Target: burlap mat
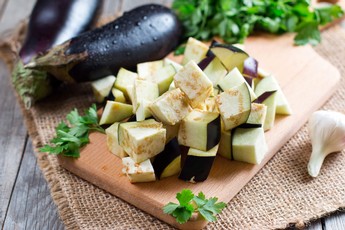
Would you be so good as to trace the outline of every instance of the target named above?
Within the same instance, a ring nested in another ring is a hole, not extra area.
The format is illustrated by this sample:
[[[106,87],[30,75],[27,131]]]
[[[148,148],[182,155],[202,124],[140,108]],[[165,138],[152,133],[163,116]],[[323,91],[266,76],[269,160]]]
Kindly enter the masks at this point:
[[[218,221],[207,225],[206,229],[266,229],[285,228],[291,226],[303,227],[311,221],[341,209],[345,209],[345,153],[333,154],[326,159],[321,171],[321,175],[314,179],[308,176],[306,169],[311,150],[311,144],[305,127],[303,127],[268,163],[228,204],[227,208],[218,216]],[[51,194],[58,207],[59,213],[67,229],[168,229],[172,227],[112,195],[73,175],[59,166],[56,157],[43,154],[37,154],[38,163],[51,189]],[[75,107],[81,110],[88,107],[93,101],[89,85],[84,83],[83,85],[71,86],[60,89],[53,96],[38,104],[29,111],[23,110],[25,121],[36,149],[47,142],[54,134],[54,128],[65,116],[69,111]],[[336,26],[322,32],[323,43],[315,48],[318,53],[339,68],[343,77],[340,88],[323,108],[341,111],[345,109],[345,33],[340,27]]]

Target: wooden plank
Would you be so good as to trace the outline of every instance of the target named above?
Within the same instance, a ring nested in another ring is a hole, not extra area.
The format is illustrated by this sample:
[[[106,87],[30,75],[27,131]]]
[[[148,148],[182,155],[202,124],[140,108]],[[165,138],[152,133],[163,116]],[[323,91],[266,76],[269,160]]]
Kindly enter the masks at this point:
[[[1,19],[6,8],[8,1],[9,0],[1,0],[0,3],[0,22],[1,20]]]
[[[4,220],[14,184],[16,179],[19,166],[22,156],[26,139],[26,130],[22,120],[22,115],[9,82],[9,73],[6,69],[4,63],[0,60],[0,96],[1,100],[0,107],[0,151],[1,155],[0,160],[0,226],[2,226]]]
[[[123,4],[123,0],[116,0],[118,1],[110,0],[105,0],[104,3],[102,13],[102,15],[106,17],[111,16],[113,16],[121,12],[121,9]]]
[[[258,60],[261,67],[273,73],[277,78],[293,110],[293,116],[280,116],[276,118],[275,128],[265,133],[269,151],[261,165],[252,165],[238,162],[230,161],[217,157],[209,177],[205,182],[193,184],[178,180],[176,176],[164,179],[158,182],[135,184],[130,184],[127,178],[121,172],[122,167],[121,160],[107,151],[105,135],[97,133],[90,135],[91,143],[84,148],[79,159],[59,158],[62,166],[81,177],[153,215],[177,227],[186,229],[203,227],[206,223],[202,221],[190,222],[181,226],[177,224],[171,216],[163,214],[162,209],[163,205],[175,199],[175,194],[185,188],[189,188],[195,192],[203,191],[208,196],[217,196],[221,201],[229,202],[240,190],[293,135],[307,120],[312,112],[320,108],[333,93],[340,78],[340,74],[337,69],[317,54],[310,46],[296,47],[292,46],[293,39],[292,35],[276,36],[264,35],[249,38],[246,43],[246,51]],[[323,78],[326,74],[329,78]]]
[[[345,229],[345,214],[344,212],[342,213],[337,213],[329,217],[325,218],[325,230],[341,230]]]
[[[317,221],[311,223],[310,226],[307,227],[306,230],[323,230],[322,227],[322,222],[321,220],[317,220]]]
[[[34,154],[31,139],[26,146],[25,151],[21,165],[8,210],[4,225],[4,229],[58,229],[56,230],[64,229],[64,226],[58,215],[56,206],[53,202],[50,193],[49,188],[37,164],[35,155]]]
[[[10,0],[12,1],[8,1],[7,5],[6,10],[3,15],[2,20],[0,26],[0,34],[9,29],[11,29],[15,27],[22,20],[28,17],[34,5],[35,1],[36,0]]]

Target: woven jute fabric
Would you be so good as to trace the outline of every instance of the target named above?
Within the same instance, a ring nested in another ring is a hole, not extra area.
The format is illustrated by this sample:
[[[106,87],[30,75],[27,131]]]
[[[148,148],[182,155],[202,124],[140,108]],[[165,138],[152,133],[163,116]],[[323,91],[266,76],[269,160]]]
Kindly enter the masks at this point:
[[[219,215],[217,222],[207,224],[206,229],[270,229],[285,228],[291,226],[302,227],[316,219],[345,208],[345,156],[344,152],[328,156],[325,161],[320,174],[317,178],[311,178],[307,173],[307,165],[311,151],[311,143],[305,126],[299,130],[261,170],[228,204],[226,209]],[[59,213],[67,229],[168,229],[172,227],[135,207],[80,178],[60,167],[55,156],[50,156],[37,152],[37,161],[51,189],[51,194],[58,207]],[[36,150],[54,136],[54,128],[74,107],[82,111],[94,102],[89,84],[62,87],[50,97],[34,106],[30,111],[23,109],[25,121]],[[322,44],[315,47],[316,51],[323,57],[332,63],[340,70],[342,77],[339,88],[322,109],[329,109],[344,112],[345,104],[345,32],[338,25],[325,30],[322,34]]]

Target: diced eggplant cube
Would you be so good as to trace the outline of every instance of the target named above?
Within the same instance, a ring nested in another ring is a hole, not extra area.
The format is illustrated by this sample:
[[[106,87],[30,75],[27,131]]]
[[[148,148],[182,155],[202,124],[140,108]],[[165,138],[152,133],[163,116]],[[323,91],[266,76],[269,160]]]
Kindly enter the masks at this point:
[[[203,70],[206,75],[210,80],[212,83],[214,87],[216,87],[220,79],[221,79],[227,74],[227,70],[226,69],[221,62],[217,57],[214,57],[214,58],[207,67]]]
[[[180,172],[181,168],[180,159],[181,161],[181,154],[180,147],[178,143],[177,138],[175,138],[166,144],[164,150],[156,156],[153,162],[153,166],[156,177],[159,179],[163,176],[164,177],[166,177],[174,175]]]
[[[208,151],[201,151],[197,149],[191,148],[189,148],[189,150],[180,174],[178,179],[180,179],[191,182],[192,183],[201,182],[206,180],[210,172],[215,158],[217,153],[218,148],[218,144]]]
[[[243,51],[245,51],[245,45],[242,43],[236,43],[234,44],[230,44],[233,46]]]
[[[181,169],[181,155],[180,155],[177,157],[165,168],[160,177],[160,179],[163,178],[169,177],[177,174],[180,173]]]
[[[174,138],[178,136],[179,129],[180,123],[176,123],[178,124],[172,125],[163,124],[163,126],[166,130],[166,143],[167,143],[173,139]]]
[[[159,90],[159,95],[161,95],[167,91],[169,91],[168,90],[170,86],[173,81],[173,78],[176,73],[176,71],[172,64],[168,65],[167,65],[158,70],[155,74],[148,78],[148,80],[153,82],[156,83],[157,83]]]
[[[211,112],[215,112],[219,113],[216,101],[216,97],[212,96],[210,97],[208,97],[205,102],[203,110]]]
[[[141,100],[139,104],[138,102],[138,107],[136,113],[136,121],[143,121],[147,118],[153,117],[152,116],[151,111],[149,109],[150,104],[151,106],[151,102],[146,100]]]
[[[232,160],[232,150],[231,141],[232,143],[231,136],[231,130],[226,131],[222,129],[221,133],[221,137],[218,150],[218,153],[222,156],[230,160]]]
[[[100,120],[100,125],[107,124],[113,124],[113,123],[121,121],[129,117],[133,114],[132,111],[133,110],[132,105],[122,103],[113,101],[107,101]]]
[[[210,112],[198,110],[194,110],[186,116],[181,122],[178,137],[179,144],[197,149],[204,151],[208,151],[209,150],[219,143],[221,130],[220,125],[220,118],[219,113],[214,112]]]
[[[257,60],[252,57],[248,57],[248,58],[244,60],[244,64],[243,73],[244,76],[254,78],[258,77],[258,64]]]
[[[172,64],[176,71],[178,71],[184,67],[180,64],[168,58],[165,58],[164,61],[164,66]]]
[[[122,103],[126,103],[126,99],[123,92],[120,90],[116,88],[114,88],[111,90],[113,97],[114,95],[114,101],[120,102]]]
[[[113,86],[116,79],[115,76],[111,75],[100,79],[96,80],[91,83],[92,90],[95,98],[98,103],[99,103],[103,102],[106,97],[107,97]]]
[[[241,84],[241,85],[225,91],[217,96],[217,100],[216,100],[221,117],[224,124],[224,130],[229,130],[242,124],[246,122],[249,116],[251,108],[251,100],[248,88],[245,83]]]
[[[270,92],[266,92],[259,96],[258,99],[262,103],[267,106],[265,121],[263,126],[265,131],[269,130],[273,128],[276,114],[276,107],[277,95],[277,91],[268,91]]]
[[[257,97],[252,88],[237,68],[236,67],[225,76],[219,80],[218,85],[223,91],[236,87],[244,83],[247,85],[251,97],[251,101],[254,101]]]
[[[267,106],[266,105],[257,103],[252,103],[251,105],[251,109],[250,114],[246,123],[251,124],[265,125],[264,124],[266,118],[267,108]]]
[[[194,61],[189,61],[180,71],[175,74],[174,79],[175,86],[181,89],[186,95],[189,101],[190,105],[194,108],[196,108],[205,102],[206,98],[210,96],[213,91],[213,87],[212,83]]]
[[[122,68],[121,67],[117,75],[115,83],[115,88],[116,88],[122,91],[126,97],[127,98],[129,99],[129,95],[128,91],[130,91],[131,90],[127,88],[134,85],[134,81],[138,78],[138,74]]]
[[[258,76],[259,78],[263,78],[267,77],[271,75],[271,73],[269,73],[269,72],[265,70],[260,67],[258,67]]]
[[[175,89],[176,89],[176,87],[174,82],[173,80],[169,87],[168,91]]]
[[[133,113],[135,113],[136,112],[141,101],[145,101],[150,102],[154,101],[159,96],[159,92],[158,85],[155,83],[148,81],[136,79],[134,83],[133,94],[132,102],[133,108]]]
[[[144,161],[158,154],[164,150],[166,138],[166,131],[163,127],[161,123],[151,119],[143,121],[121,123],[119,126],[119,144],[130,157],[137,163]]]
[[[292,114],[292,110],[278,82],[273,75],[268,75],[270,76],[265,77],[258,82],[254,92],[258,95],[260,95],[264,93],[264,92],[271,91],[277,91],[276,100],[276,113],[279,114],[284,115],[288,115]]]
[[[190,37],[187,42],[186,47],[184,53],[184,57],[182,61],[183,66],[184,65],[188,63],[188,62],[192,60],[197,63],[198,63],[203,59],[205,58],[209,48],[207,45],[200,41],[194,38]]]
[[[151,163],[149,159],[146,160],[140,163],[135,162],[129,157],[124,157],[126,158],[122,158],[122,163],[124,167],[122,171],[123,171],[124,175],[125,173],[129,179],[130,183],[145,182],[149,182],[154,181],[156,180],[153,168]]]
[[[179,122],[189,113],[190,109],[187,99],[185,95],[179,88],[172,90],[165,93],[159,97],[151,104],[149,108],[152,112],[153,116],[165,124],[174,125]]]
[[[244,64],[244,60],[248,58],[249,56],[247,53],[240,49],[236,47],[229,44],[222,44],[215,42],[217,43],[213,43],[211,49],[210,49],[220,60],[227,69],[229,71],[236,67],[241,71],[242,73]]]
[[[238,128],[233,132],[232,145],[232,150],[233,160],[240,161],[253,164],[260,164],[264,158],[267,152],[268,148],[265,140],[264,129],[262,128]]]
[[[146,62],[137,64],[137,70],[139,78],[145,80],[150,78],[155,74],[156,74],[158,70],[162,68],[164,64],[164,61],[162,60],[158,60],[156,61]]]
[[[114,124],[109,127],[105,130],[107,138],[107,144],[109,151],[121,158],[126,157],[128,156],[118,142],[118,127],[120,123],[119,122],[115,122]]]

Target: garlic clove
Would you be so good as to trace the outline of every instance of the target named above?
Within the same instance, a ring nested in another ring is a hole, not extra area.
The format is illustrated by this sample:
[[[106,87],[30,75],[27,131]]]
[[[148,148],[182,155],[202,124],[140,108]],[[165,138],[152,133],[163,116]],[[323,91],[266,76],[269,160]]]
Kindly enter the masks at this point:
[[[331,153],[340,151],[345,148],[345,115],[341,113],[333,111],[317,111],[312,114],[309,120],[308,125],[308,129],[312,144],[312,153],[308,165],[308,172],[310,176],[315,177],[319,174],[321,167],[326,156]]]
[[[317,177],[319,173],[324,160],[326,156],[326,155],[319,152],[320,151],[314,151],[313,149],[313,151],[310,158],[308,165],[308,171],[309,175],[313,177]]]

